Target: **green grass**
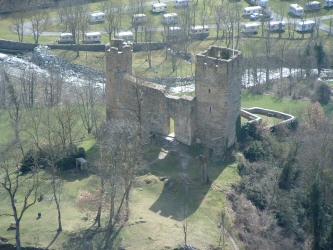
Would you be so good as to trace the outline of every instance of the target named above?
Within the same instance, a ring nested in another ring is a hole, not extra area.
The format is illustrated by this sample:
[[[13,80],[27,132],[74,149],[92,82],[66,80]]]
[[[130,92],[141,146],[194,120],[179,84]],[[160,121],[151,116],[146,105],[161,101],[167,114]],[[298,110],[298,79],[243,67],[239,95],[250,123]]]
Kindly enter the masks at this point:
[[[172,152],[163,159],[151,165],[149,173],[139,176],[131,193],[130,211],[130,222],[117,233],[116,237],[112,241],[112,248],[121,247],[131,249],[162,249],[168,247],[173,248],[183,243],[183,236],[178,214],[179,209],[184,206],[185,200],[189,203],[193,228],[188,238],[188,242],[197,247],[202,248],[218,244],[218,235],[217,222],[220,212],[225,211],[225,193],[231,183],[239,180],[237,169],[237,163],[226,164],[218,164],[208,161],[208,178],[213,182],[209,185],[201,186],[201,166],[195,158],[198,155],[203,153],[197,148],[191,147],[187,150],[191,158],[187,168],[183,168],[178,154]],[[64,180],[64,202],[62,206],[62,220],[64,232],[57,234],[57,217],[54,204],[46,201],[39,202],[26,211],[21,224],[21,241],[23,246],[42,247],[47,247],[51,249],[84,249],[86,240],[84,235],[93,233],[91,220],[85,221],[80,219],[86,215],[78,213],[75,203],[75,199],[80,189],[92,190],[97,187],[98,177],[88,171],[84,171],[81,175],[71,175],[68,171],[58,175]],[[14,243],[16,231],[8,230],[11,217],[0,216],[0,236]],[[0,196],[1,202],[0,209],[4,208],[3,213],[10,213],[9,200],[5,192],[1,191]],[[95,234],[94,241],[95,249],[101,249],[104,243],[105,231]],[[185,187],[182,183],[179,173],[187,174],[193,181],[189,188],[187,198],[185,192]],[[164,187],[164,183],[158,179],[162,175],[175,179],[175,186],[170,190]],[[148,157],[151,161],[159,155],[160,147],[153,147]],[[94,141],[90,138],[80,144],[89,151],[93,148]],[[50,188],[46,186],[43,191],[44,195],[51,196]],[[38,212],[42,213],[42,219],[36,220]],[[227,249],[233,249],[227,240]],[[153,182],[146,184],[147,178]],[[22,199],[18,193],[19,204]],[[141,219],[147,223],[140,223]],[[103,225],[106,221],[104,216]]]
[[[297,116],[305,106],[309,104],[309,102],[307,101],[294,100],[290,99],[275,97],[277,96],[265,95],[261,95],[253,94],[243,89],[242,94],[242,107],[244,108],[259,107],[278,111],[283,112]]]

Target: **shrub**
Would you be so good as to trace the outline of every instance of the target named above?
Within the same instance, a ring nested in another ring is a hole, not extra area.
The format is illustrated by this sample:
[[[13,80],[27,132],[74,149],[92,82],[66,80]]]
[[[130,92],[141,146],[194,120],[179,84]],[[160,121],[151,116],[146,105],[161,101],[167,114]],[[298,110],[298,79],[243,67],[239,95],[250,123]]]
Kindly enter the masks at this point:
[[[85,158],[86,156],[85,149],[83,147],[79,147],[77,151],[76,158]]]
[[[58,161],[57,161],[55,165],[58,170],[63,171],[70,169],[75,167],[75,163],[76,157],[74,155],[70,155],[68,156],[63,158]]]
[[[245,158],[252,162],[256,161],[264,156],[264,151],[263,147],[262,142],[256,140],[256,141],[251,142],[250,146],[249,147],[245,152]]]
[[[25,172],[30,171],[32,167],[33,167],[37,164],[38,165],[43,165],[46,158],[46,153],[43,151],[38,151],[36,152],[30,149],[21,161],[20,171],[24,173]]]
[[[314,96],[313,101],[317,101],[322,104],[326,104],[329,103],[331,96],[331,89],[328,85],[324,83],[320,83],[320,84],[317,88]]]

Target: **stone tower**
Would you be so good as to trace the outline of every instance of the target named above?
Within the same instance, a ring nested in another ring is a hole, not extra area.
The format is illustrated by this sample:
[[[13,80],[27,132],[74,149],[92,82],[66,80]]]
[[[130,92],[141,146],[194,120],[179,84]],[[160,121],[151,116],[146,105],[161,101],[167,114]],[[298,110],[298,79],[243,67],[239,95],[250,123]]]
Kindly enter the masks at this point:
[[[126,74],[132,75],[132,45],[123,45],[123,40],[112,40],[112,43],[106,47],[106,101],[107,119],[114,118],[122,118],[123,114],[121,107],[121,101],[119,97],[123,91],[121,81],[122,76]]]
[[[236,123],[240,116],[241,100],[241,95],[242,57],[242,53],[238,51],[234,51],[234,57],[232,49],[211,46],[208,50],[196,56],[195,85],[196,107],[196,138],[199,138],[203,144],[210,148],[214,149],[214,154],[222,154],[224,150],[231,146],[237,141],[236,134]]]

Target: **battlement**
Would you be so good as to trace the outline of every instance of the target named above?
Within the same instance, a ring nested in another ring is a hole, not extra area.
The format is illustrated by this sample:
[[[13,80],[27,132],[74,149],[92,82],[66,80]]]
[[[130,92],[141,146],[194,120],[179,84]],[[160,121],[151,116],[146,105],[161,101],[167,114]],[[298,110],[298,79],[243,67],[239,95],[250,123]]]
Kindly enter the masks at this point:
[[[107,74],[112,72],[116,74],[120,72],[126,72],[130,74],[132,74],[132,54],[133,48],[132,44],[123,44],[123,40],[121,39],[115,39],[111,41],[111,43],[106,46],[106,60]]]
[[[125,54],[132,53],[133,48],[132,44],[123,44],[123,40],[121,39],[115,39],[111,41],[111,43],[106,46],[106,52],[111,52],[113,54]]]
[[[240,59],[242,54],[240,51],[235,50],[233,56],[233,50],[231,49],[213,46],[212,45],[209,49],[201,53],[196,55],[196,60],[197,62],[196,67],[200,67],[204,69],[208,68],[218,70],[218,67],[224,67],[229,64],[233,64],[235,62],[239,62]]]
[[[211,46],[208,50],[196,55],[195,80],[195,98],[174,96],[167,94],[165,86],[143,81],[134,77],[132,73],[132,44],[123,44],[123,40],[113,40],[106,48],[106,90],[107,118],[127,119],[134,122],[138,113],[142,114],[140,121],[142,126],[147,133],[153,133],[167,135],[171,132],[171,120],[173,120],[174,134],[178,141],[190,145],[199,142],[213,149],[215,155],[222,155],[224,151],[236,142],[236,123],[239,117],[241,100],[242,52],[226,48]]]

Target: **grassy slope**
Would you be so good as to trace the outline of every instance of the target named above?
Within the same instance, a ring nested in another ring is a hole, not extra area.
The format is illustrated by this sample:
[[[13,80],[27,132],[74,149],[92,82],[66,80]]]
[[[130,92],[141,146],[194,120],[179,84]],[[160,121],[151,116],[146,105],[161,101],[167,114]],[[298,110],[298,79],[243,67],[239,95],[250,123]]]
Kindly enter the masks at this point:
[[[164,159],[151,166],[149,174],[138,177],[136,186],[131,193],[131,205],[130,226],[125,226],[113,242],[113,247],[120,246],[129,249],[161,249],[168,246],[175,247],[183,243],[181,224],[178,220],[178,211],[183,205],[185,200],[189,199],[190,209],[193,213],[191,218],[193,227],[188,239],[191,244],[202,247],[212,244],[218,244],[218,231],[216,225],[219,212],[224,211],[225,207],[225,192],[230,183],[239,180],[236,164],[217,164],[209,162],[208,167],[209,178],[214,182],[209,186],[201,186],[200,181],[201,166],[195,159],[191,160],[187,169],[182,169],[179,155],[171,154]],[[85,221],[80,219],[86,215],[78,213],[75,204],[75,198],[80,188],[90,190],[96,187],[97,177],[87,172],[79,176],[71,175],[67,172],[59,176],[64,179],[64,203],[62,207],[62,219],[64,231],[57,236],[56,230],[57,226],[57,216],[54,204],[44,201],[36,204],[28,210],[22,220],[21,233],[21,239],[24,246],[35,246],[59,249],[64,246],[68,249],[82,249],[85,239],[79,236],[79,232],[83,229],[89,228],[92,224],[91,220]],[[0,235],[14,243],[15,230],[8,230],[11,217],[0,217]],[[178,175],[179,172],[188,174],[194,181],[189,190],[189,197],[185,198],[185,188],[180,183],[180,179]],[[175,186],[172,190],[167,190],[159,179],[162,173],[177,180]],[[5,209],[1,212],[10,213],[9,200],[4,192],[0,192],[1,208]],[[88,158],[97,153],[89,151],[94,141],[90,139],[81,144],[88,150]],[[95,237],[94,245],[98,248],[103,245],[103,233]],[[155,148],[151,154],[150,159],[156,158],[161,148]],[[194,148],[190,148],[191,157],[197,156],[201,152]],[[51,191],[46,185],[43,194],[51,196]],[[42,213],[42,219],[36,220],[38,211]],[[136,223],[141,216],[146,223]],[[151,184],[146,184],[145,179],[153,180]],[[19,197],[19,203],[23,199]],[[68,235],[73,235],[77,233],[75,237]]]
[[[297,116],[304,106],[305,107],[309,102],[307,101],[302,101],[283,98],[275,97],[277,96],[265,95],[260,95],[252,94],[245,90],[243,90],[242,93],[242,107],[246,108],[257,107],[274,110],[291,114]]]

